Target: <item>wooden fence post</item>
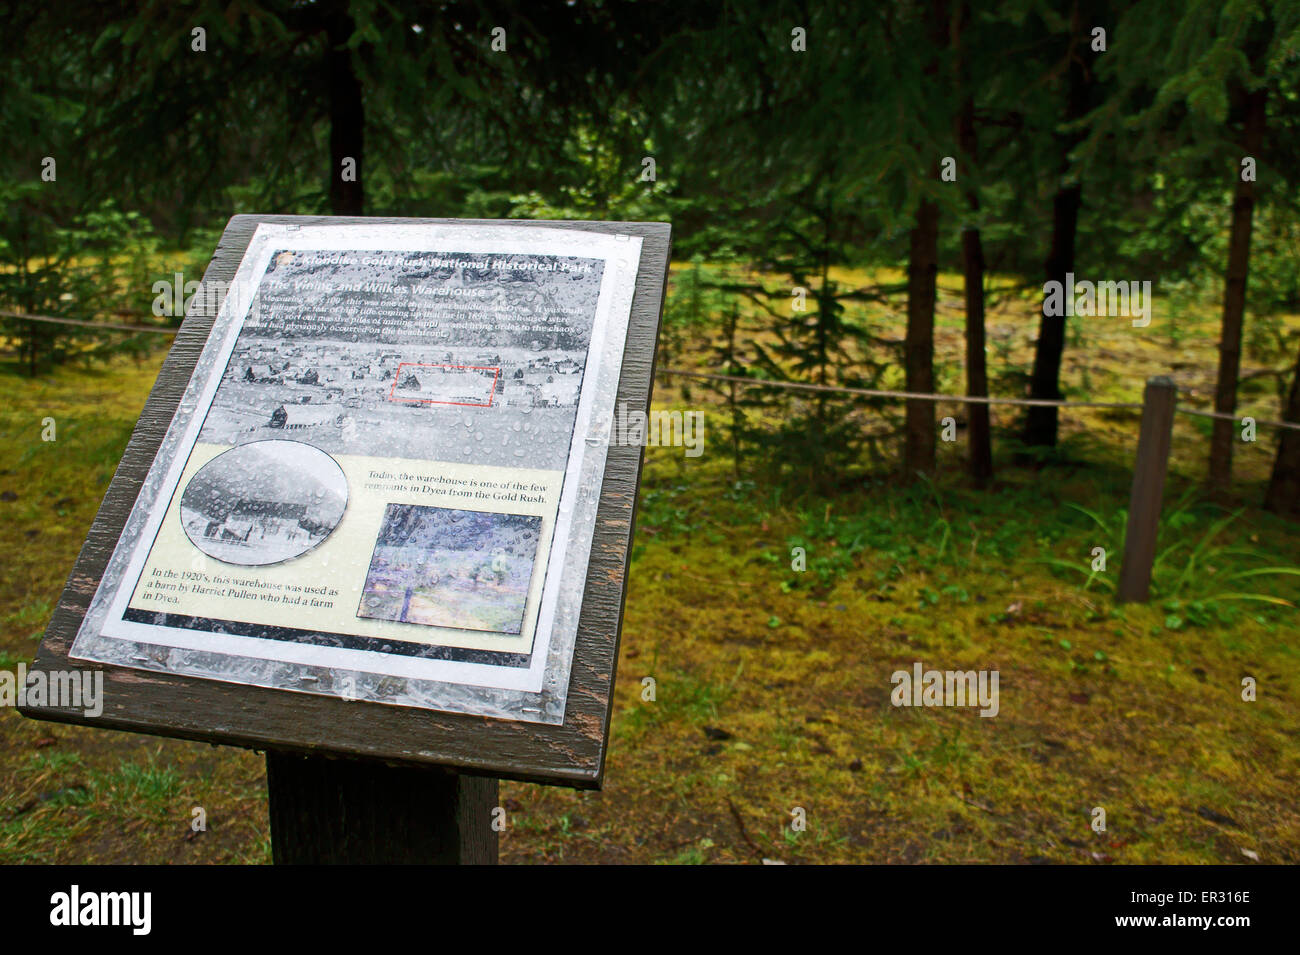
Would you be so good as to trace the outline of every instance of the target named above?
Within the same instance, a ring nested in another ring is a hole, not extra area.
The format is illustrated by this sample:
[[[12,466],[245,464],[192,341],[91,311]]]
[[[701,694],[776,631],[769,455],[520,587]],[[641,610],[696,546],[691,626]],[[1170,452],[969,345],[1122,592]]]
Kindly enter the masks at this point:
[[[497,864],[498,834],[493,828],[493,811],[498,804],[498,780],[421,767],[393,766],[378,762],[268,751],[266,755],[273,862],[277,864]]]
[[[1177,392],[1174,382],[1167,375],[1149,378],[1145,388],[1142,416],[1134,469],[1123,558],[1117,593],[1118,602],[1146,602],[1148,598],[1170,448]]]

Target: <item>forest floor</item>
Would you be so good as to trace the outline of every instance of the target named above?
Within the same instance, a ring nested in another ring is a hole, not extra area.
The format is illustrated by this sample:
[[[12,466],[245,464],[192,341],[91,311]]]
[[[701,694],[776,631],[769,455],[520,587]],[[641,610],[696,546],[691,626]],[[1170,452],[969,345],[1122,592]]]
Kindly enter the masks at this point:
[[[1276,438],[1264,427],[1256,444],[1238,443],[1234,500],[1209,502],[1196,493],[1208,443],[1204,419],[1178,418],[1152,604],[1117,608],[1112,599],[1137,416],[1097,409],[1063,414],[1061,454],[1034,467],[1014,465],[1004,439],[1016,414],[997,412],[998,478],[978,491],[962,477],[963,441],[940,445],[941,473],[933,484],[904,487],[883,474],[846,474],[832,493],[731,461],[714,393],[674,378],[657,385],[656,408],[705,409],[712,442],[698,459],[675,448],[648,449],[626,610],[604,791],[597,793],[503,782],[503,862],[824,862],[1297,863],[1300,858],[1300,620],[1295,609],[1230,593],[1300,602],[1300,578],[1241,571],[1300,565],[1300,528],[1257,510]],[[269,862],[264,769],[261,756],[239,750],[30,721],[0,709],[0,862]],[[162,360],[157,356],[89,369],[65,368],[33,380],[0,371],[0,669],[29,661]],[[1215,367],[1214,307],[1184,311],[1174,333],[1159,313],[1148,330],[1112,318],[1076,322],[1063,377],[1069,397],[1137,401],[1147,375],[1173,372],[1184,390],[1207,398]],[[998,671],[999,714],[983,719],[974,708],[893,707],[891,674],[924,668]],[[1037,322],[1032,301],[1009,295],[989,314],[990,367],[1028,367]],[[960,279],[944,275],[936,341],[940,391],[961,391]],[[1276,375],[1288,359],[1265,340],[1247,343],[1242,408],[1278,418]],[[671,364],[710,369],[710,337],[685,332]],[[1109,570],[1088,579],[1093,547],[1109,552]],[[57,441],[40,441],[44,418],[56,419]],[[806,549],[807,571],[792,570],[792,547]],[[207,832],[191,831],[194,808],[206,811]],[[1242,678],[1256,680],[1257,699],[1242,700]],[[1105,832],[1093,831],[1097,808],[1105,810]]]

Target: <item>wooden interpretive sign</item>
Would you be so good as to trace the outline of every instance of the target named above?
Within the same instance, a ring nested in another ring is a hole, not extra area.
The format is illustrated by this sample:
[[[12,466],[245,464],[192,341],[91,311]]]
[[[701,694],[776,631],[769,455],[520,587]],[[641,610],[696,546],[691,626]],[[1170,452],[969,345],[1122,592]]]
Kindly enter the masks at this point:
[[[103,698],[95,713],[52,697],[22,707],[27,716],[267,750],[277,861],[378,861],[403,855],[378,836],[354,852],[326,803],[367,804],[370,825],[400,827],[413,857],[489,861],[496,848],[471,849],[496,790],[497,776],[595,789],[601,783],[642,448],[610,440],[616,413],[648,410],[671,232],[663,223],[395,219],[243,215],[231,219],[117,470],[37,654],[34,672],[103,672]],[[440,801],[448,813],[421,836],[404,807]]]

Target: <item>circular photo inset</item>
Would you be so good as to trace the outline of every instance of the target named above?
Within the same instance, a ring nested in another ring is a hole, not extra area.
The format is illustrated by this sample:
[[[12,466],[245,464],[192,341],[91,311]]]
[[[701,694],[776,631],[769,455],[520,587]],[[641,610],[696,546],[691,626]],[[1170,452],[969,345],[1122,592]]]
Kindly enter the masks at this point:
[[[295,558],[313,549],[331,534],[343,516],[348,500],[347,482],[340,465],[324,451],[301,442],[282,440],[263,440],[232,448],[209,461],[190,479],[181,496],[180,514],[187,537],[205,554],[223,562],[249,566],[269,565]]]

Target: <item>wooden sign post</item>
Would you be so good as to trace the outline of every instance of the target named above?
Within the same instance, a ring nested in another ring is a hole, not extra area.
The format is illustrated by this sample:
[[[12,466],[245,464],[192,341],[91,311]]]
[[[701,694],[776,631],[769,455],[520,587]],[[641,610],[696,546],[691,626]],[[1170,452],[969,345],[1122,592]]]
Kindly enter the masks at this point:
[[[496,864],[498,852],[498,829],[492,826],[499,809],[498,780],[430,769],[270,751],[266,756],[273,857],[275,864]]]
[[[202,282],[210,297],[191,307],[141,416],[37,653],[33,671],[104,673],[103,712],[92,715],[55,697],[22,708],[31,717],[265,750],[275,862],[495,862],[498,778],[598,789],[602,779],[642,448],[611,440],[615,410],[647,412],[671,239],[667,223],[644,223],[235,216],[228,226]]]

